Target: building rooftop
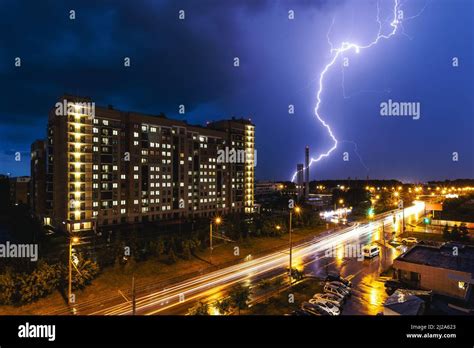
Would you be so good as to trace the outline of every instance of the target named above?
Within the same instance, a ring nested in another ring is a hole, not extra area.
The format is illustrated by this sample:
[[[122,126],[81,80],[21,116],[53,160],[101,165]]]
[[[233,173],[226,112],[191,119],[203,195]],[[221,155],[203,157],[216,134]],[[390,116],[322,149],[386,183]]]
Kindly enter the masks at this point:
[[[399,289],[389,297],[387,299],[384,304],[385,308],[390,310],[395,313],[402,315],[417,315],[421,314],[424,310],[424,301],[420,298],[416,296],[409,293],[405,293]]]
[[[455,243],[447,243],[438,247],[436,246],[424,245],[420,244],[416,245],[403,254],[399,256],[396,260],[431,266],[441,268],[465,272],[474,273],[474,247]],[[456,250],[457,255],[454,254]]]

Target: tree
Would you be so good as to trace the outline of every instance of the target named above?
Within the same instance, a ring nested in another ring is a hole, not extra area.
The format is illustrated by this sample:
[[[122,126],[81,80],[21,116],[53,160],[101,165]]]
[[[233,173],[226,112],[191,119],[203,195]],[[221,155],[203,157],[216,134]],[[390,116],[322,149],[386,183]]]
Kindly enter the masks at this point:
[[[188,314],[191,315],[209,315],[209,305],[206,303],[200,302],[188,310]]]
[[[460,237],[460,241],[466,242],[469,241],[469,235],[467,227],[465,223],[461,223],[460,228],[459,226]]]
[[[83,289],[86,285],[90,284],[93,279],[99,274],[99,267],[97,263],[91,260],[83,258],[82,254],[78,254],[77,263],[76,267],[73,266],[73,270],[72,283],[73,289]],[[64,277],[68,276],[65,273]]]
[[[170,250],[168,254],[168,262],[169,264],[173,264],[177,262],[177,258],[175,253],[173,249],[174,248],[170,248]]]
[[[250,297],[251,293],[250,289],[251,288],[240,285],[231,290],[230,295],[231,300],[233,304],[238,310],[239,316],[241,311],[241,310],[247,308],[248,304],[247,303]]]
[[[297,281],[298,281],[304,278],[304,273],[296,268],[292,268],[291,273],[291,277]]]
[[[450,235],[449,226],[446,224],[443,229],[443,239],[447,241],[450,239]]]
[[[16,290],[15,283],[14,279],[9,270],[5,274],[1,274],[0,277],[0,304],[7,305],[8,305],[12,304]]]
[[[218,300],[215,304],[215,306],[221,314],[226,315],[230,310],[232,304],[230,298],[223,298],[225,299]]]
[[[454,226],[451,232],[451,240],[455,241],[459,241],[460,239],[460,233],[459,229],[457,225],[454,225]]]

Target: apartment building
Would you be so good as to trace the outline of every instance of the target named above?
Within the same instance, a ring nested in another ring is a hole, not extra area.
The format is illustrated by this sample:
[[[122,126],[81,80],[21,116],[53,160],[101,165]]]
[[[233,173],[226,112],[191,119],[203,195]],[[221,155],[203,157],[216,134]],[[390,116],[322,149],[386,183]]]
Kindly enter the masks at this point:
[[[60,98],[49,114],[45,154],[45,215],[50,223],[70,232],[78,232],[104,226],[211,216],[233,212],[253,212],[254,202],[254,159],[255,127],[249,120],[234,119],[210,123],[205,127],[190,125],[185,121],[173,120],[161,114],[156,116],[117,110],[111,106],[99,108],[91,99],[67,95]],[[231,157],[221,155],[228,152],[246,155]]]

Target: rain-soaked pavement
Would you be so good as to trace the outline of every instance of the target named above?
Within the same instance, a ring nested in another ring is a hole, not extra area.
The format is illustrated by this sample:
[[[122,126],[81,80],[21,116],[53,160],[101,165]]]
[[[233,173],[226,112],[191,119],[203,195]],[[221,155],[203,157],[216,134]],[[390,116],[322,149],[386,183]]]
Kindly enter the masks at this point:
[[[348,255],[347,243],[336,247],[336,253],[335,257],[326,257],[320,255],[321,259],[314,263],[310,264],[305,267],[305,271],[313,274],[324,279],[327,271],[331,272],[334,271],[338,272],[352,282],[352,296],[347,299],[342,311],[342,315],[375,315],[383,311],[383,304],[388,296],[385,291],[384,282],[387,278],[379,275],[393,263],[393,259],[397,257],[402,251],[387,244],[384,247],[382,231],[379,231],[374,234],[350,241],[352,249],[359,248],[367,244],[376,243],[380,246],[380,254],[370,259],[364,259],[358,252],[355,256],[354,253]],[[386,231],[385,235],[388,240],[391,231]]]

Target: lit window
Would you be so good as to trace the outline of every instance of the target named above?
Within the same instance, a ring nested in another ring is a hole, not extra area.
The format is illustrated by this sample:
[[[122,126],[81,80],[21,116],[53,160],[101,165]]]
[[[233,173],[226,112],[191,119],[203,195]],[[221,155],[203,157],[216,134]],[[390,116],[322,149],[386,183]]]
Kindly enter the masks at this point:
[[[135,132],[133,133],[135,138],[138,138],[139,137],[139,133],[137,132]]]

